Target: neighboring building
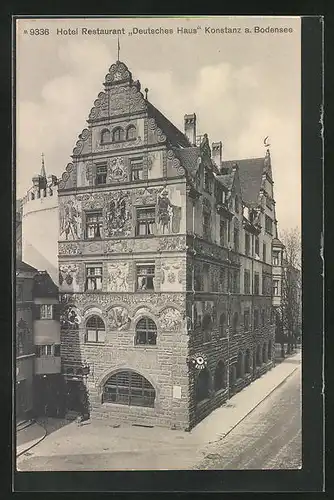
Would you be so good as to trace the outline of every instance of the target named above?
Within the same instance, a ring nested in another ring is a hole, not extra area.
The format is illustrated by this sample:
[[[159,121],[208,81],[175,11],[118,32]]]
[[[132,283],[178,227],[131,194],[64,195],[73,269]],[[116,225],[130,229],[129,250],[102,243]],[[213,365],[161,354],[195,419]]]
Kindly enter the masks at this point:
[[[35,393],[34,406],[35,410],[38,415],[46,414],[50,416],[55,416],[63,414],[65,410],[65,403],[64,398],[65,394],[64,379],[61,373],[60,342],[59,294],[58,289],[46,271],[37,273],[35,280],[33,291],[33,327],[35,352],[34,379]]]
[[[21,216],[22,228],[22,257],[25,262],[38,269],[44,269],[49,273],[54,283],[58,285],[58,269],[57,256],[58,250],[57,246],[59,225],[58,218],[57,177],[53,175],[47,176],[43,157],[42,162],[41,173],[32,179],[33,185],[28,191],[25,197],[21,200],[22,208]]]
[[[93,415],[133,423],[189,429],[225,400],[271,367],[274,342],[271,249],[275,223],[272,171],[269,150],[264,158],[226,162],[222,161],[222,143],[213,143],[211,152],[207,135],[196,136],[196,115],[185,115],[185,133],[180,131],[147,100],[140,91],[140,82],[134,81],[126,65],[118,61],[111,66],[88,120],[88,127],[82,131],[58,186],[60,224],[59,235],[59,288],[67,307],[62,319],[61,350],[63,371],[67,380],[69,409],[80,411],[87,390]]]
[[[33,317],[32,312],[33,296],[34,278],[39,271],[18,259],[16,262],[16,329],[15,333],[16,357],[16,385],[15,389],[16,397],[16,420],[24,420],[30,417],[33,411],[33,390],[34,358],[35,356],[33,334]]]

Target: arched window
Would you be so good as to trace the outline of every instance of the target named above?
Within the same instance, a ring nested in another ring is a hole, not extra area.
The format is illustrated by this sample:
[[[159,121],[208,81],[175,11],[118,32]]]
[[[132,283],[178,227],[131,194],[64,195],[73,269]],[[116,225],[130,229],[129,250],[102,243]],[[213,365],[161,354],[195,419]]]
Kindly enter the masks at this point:
[[[232,326],[232,333],[235,334],[237,333],[239,318],[238,314],[236,311],[233,315]]]
[[[157,329],[156,325],[153,320],[147,317],[144,317],[138,321],[136,327],[136,331],[135,344],[140,345],[156,345]]]
[[[128,140],[135,139],[136,135],[136,127],[133,125],[131,125],[127,128],[126,133],[126,139]]]
[[[268,359],[271,360],[272,358],[272,342],[273,341],[269,340],[268,347]]]
[[[110,131],[108,129],[104,129],[103,131],[102,129],[101,136],[101,143],[105,143],[110,142]]]
[[[215,370],[214,379],[214,387],[215,391],[218,391],[226,387],[226,371],[224,363],[221,359],[217,365]]]
[[[127,370],[129,371],[121,371],[116,373],[109,378],[104,385],[102,399],[102,403],[113,403],[133,406],[154,407],[155,395],[155,389],[148,380],[141,375],[133,371]]]
[[[225,337],[226,335],[226,317],[225,313],[222,313],[220,316],[219,325],[220,337]]]
[[[202,369],[199,374],[197,379],[196,390],[196,401],[199,402],[204,400],[205,399],[209,398],[210,388],[210,376],[209,372],[207,368]]]
[[[257,345],[256,354],[256,366],[260,366],[262,362],[261,359],[261,350],[260,345]]]
[[[247,349],[245,355],[245,373],[250,373],[251,371],[251,358],[250,351],[251,350]]]
[[[243,355],[241,351],[239,351],[238,356],[236,370],[236,378],[238,379],[243,377]]]
[[[203,317],[202,323],[202,327],[204,339],[204,342],[208,342],[211,340],[212,320],[210,314],[205,314]]]
[[[262,349],[262,359],[265,364],[267,361],[267,347],[266,343],[264,343]]]
[[[114,129],[112,135],[112,139],[114,142],[123,141],[124,139],[124,130],[120,127],[118,127]]]
[[[105,341],[106,332],[105,331],[105,325],[102,319],[98,316],[94,315],[89,318],[86,322],[86,342],[90,342],[101,343]]]

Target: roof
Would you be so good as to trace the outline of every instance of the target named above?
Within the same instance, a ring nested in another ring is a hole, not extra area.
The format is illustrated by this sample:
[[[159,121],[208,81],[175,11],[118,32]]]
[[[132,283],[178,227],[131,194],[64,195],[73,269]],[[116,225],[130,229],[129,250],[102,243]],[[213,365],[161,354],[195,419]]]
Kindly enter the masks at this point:
[[[180,160],[181,164],[188,172],[194,176],[198,169],[199,164],[198,160],[200,157],[200,148],[195,146],[194,147],[180,148],[173,148],[176,157]]]
[[[174,125],[156,108],[151,103],[147,101],[147,107],[149,115],[155,118],[158,127],[163,131],[167,138],[170,143],[176,146],[179,145],[183,147],[187,147],[191,146],[191,144],[187,137]]]
[[[284,244],[277,238],[273,238],[272,243],[273,246],[279,246],[283,248],[285,248]]]
[[[43,272],[39,272],[37,276],[35,276],[35,281],[33,291],[34,296],[37,297],[58,296],[58,292],[59,294],[58,288],[53,281],[50,276],[46,271],[41,271]]]
[[[16,262],[16,270],[18,271],[29,272],[38,273],[38,270],[35,268],[26,263],[21,260],[17,259]]]
[[[243,201],[247,204],[252,205],[257,204],[262,180],[262,175],[264,172],[265,167],[264,158],[252,158],[248,159],[225,161],[222,162],[222,167],[229,168],[236,164],[238,165],[240,184]]]

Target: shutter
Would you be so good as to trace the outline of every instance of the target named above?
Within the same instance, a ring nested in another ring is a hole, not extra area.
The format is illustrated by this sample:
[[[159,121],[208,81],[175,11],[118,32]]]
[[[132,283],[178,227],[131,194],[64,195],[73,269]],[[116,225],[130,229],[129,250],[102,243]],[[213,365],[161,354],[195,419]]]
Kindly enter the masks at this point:
[[[40,311],[41,305],[37,304],[33,304],[32,310],[32,314],[33,320],[39,320],[40,318]]]
[[[60,321],[60,305],[58,302],[57,304],[53,304],[53,320]]]

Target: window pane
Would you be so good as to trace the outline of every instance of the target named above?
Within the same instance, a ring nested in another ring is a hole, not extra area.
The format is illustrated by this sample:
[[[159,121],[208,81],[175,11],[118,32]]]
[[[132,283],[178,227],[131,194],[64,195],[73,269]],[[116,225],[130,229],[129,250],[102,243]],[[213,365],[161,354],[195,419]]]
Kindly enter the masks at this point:
[[[106,335],[105,331],[100,330],[99,332],[98,330],[98,342],[104,342],[106,337]]]
[[[96,342],[96,330],[87,330],[87,341],[90,342]]]

